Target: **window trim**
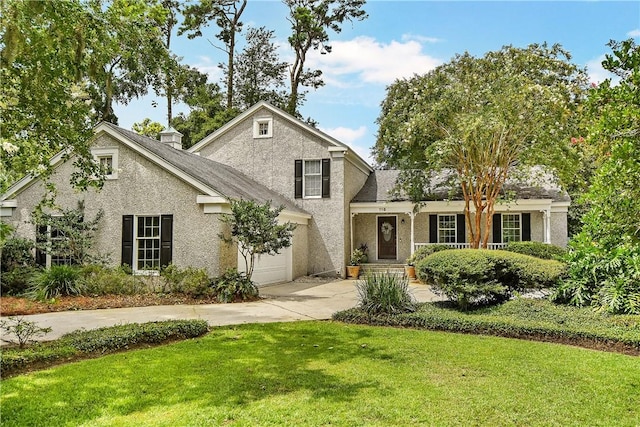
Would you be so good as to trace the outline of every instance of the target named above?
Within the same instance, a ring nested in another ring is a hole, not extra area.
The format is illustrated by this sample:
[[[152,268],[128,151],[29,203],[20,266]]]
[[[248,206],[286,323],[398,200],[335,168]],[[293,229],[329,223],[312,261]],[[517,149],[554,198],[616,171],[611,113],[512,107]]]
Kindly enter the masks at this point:
[[[502,213],[501,218],[501,243],[508,243],[512,241],[516,241],[519,242],[523,241],[523,226],[522,213],[517,213],[510,212],[506,213]],[[518,240],[513,240],[505,241],[505,230],[516,230],[516,228],[509,228],[505,227],[505,218],[508,216],[518,216]]]
[[[457,222],[458,218],[457,214],[437,214],[437,244],[443,244],[458,243],[458,229]],[[453,230],[454,232],[453,238],[454,238],[453,242],[442,242],[440,238],[440,230]],[[440,228],[440,218],[445,216],[453,217],[454,221],[453,228]]]
[[[322,166],[322,159],[302,159],[302,199],[322,199],[322,179],[323,175]],[[306,167],[307,162],[317,162],[319,166],[319,170],[318,174],[312,175],[319,177],[319,195],[306,195],[306,187],[307,189],[306,182],[307,178]]]
[[[132,266],[132,271],[137,275],[159,275],[160,273],[162,259],[161,255],[162,237],[162,215],[148,214],[150,215],[134,215],[133,232],[133,258],[132,262],[135,267]],[[158,218],[158,233],[157,237],[158,245],[158,269],[139,269],[138,266],[139,257],[138,259],[139,243],[141,239],[151,239],[138,236],[138,222],[140,218]]]
[[[260,118],[255,118],[253,128],[253,139],[258,139],[273,138],[273,118],[269,117],[264,117]],[[265,124],[268,126],[267,133],[265,134],[260,134],[260,126]]]
[[[107,180],[113,180],[118,179],[118,165],[119,163],[118,148],[98,148],[96,149],[92,149],[91,152],[93,156],[95,161],[100,165],[100,159],[103,158],[111,157],[111,174],[105,174],[104,178]]]

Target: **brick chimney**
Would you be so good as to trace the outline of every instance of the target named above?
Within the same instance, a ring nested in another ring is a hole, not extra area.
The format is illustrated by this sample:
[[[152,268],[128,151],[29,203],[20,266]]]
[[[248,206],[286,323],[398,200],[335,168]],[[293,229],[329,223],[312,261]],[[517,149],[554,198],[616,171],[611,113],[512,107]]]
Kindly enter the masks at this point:
[[[182,150],[182,145],[181,141],[183,135],[172,127],[168,128],[170,129],[166,129],[160,132],[160,140],[161,142],[170,146],[175,149]]]

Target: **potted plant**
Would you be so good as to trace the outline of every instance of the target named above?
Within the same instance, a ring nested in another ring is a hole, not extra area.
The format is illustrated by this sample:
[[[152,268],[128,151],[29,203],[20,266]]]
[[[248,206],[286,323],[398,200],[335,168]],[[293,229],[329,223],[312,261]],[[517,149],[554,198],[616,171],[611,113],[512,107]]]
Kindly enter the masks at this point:
[[[347,276],[350,278],[358,278],[360,270],[360,265],[363,260],[365,256],[361,248],[357,248],[352,252],[349,264],[347,267]]]
[[[413,256],[412,256],[406,260],[406,263],[404,267],[405,272],[405,276],[410,279],[416,279],[415,262],[415,260]]]

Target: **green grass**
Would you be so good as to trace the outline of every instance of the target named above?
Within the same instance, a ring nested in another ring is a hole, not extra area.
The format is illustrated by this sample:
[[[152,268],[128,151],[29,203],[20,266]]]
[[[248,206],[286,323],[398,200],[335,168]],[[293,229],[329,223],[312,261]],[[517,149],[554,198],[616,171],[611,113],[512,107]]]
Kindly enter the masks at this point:
[[[123,353],[66,365],[2,381],[0,406],[3,426],[47,425],[90,426],[113,425],[159,426],[236,425],[240,426],[271,425],[459,425],[632,426],[640,424],[640,358],[553,344],[493,337],[322,322],[300,322],[219,328],[205,337],[160,347]]]

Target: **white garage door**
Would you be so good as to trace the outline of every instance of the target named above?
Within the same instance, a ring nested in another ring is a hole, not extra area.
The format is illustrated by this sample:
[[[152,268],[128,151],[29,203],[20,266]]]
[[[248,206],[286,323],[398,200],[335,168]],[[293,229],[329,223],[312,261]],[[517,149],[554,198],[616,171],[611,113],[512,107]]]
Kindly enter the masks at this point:
[[[292,247],[282,249],[280,254],[274,255],[261,255],[256,257],[252,280],[259,286],[279,282],[292,281]],[[240,253],[238,253],[238,270],[242,272],[245,271],[245,264],[244,259]]]

